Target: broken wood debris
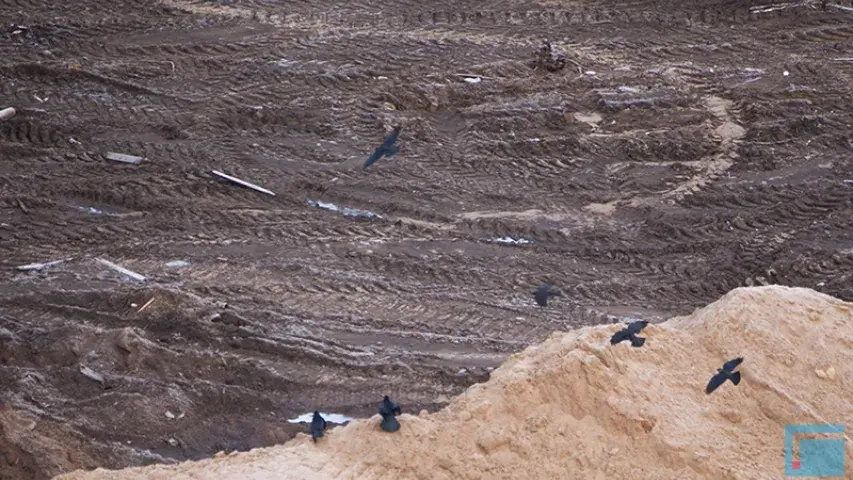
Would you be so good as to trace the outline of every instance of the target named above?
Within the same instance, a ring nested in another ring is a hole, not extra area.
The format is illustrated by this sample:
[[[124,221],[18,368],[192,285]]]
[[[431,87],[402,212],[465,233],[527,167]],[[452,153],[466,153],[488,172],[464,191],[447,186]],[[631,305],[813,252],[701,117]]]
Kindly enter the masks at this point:
[[[144,157],[130,155],[112,152],[108,152],[104,155],[107,159],[123,163],[133,164],[137,165],[141,163]]]
[[[847,12],[853,13],[853,7],[846,7],[841,5],[835,4],[829,4],[826,6],[831,7]]]
[[[16,111],[13,107],[10,107],[0,110],[0,120],[7,120],[15,116],[16,115]]]
[[[96,258],[95,260],[100,263],[116,271],[134,279],[138,281],[145,281],[146,277],[137,273],[120,266],[114,263],[100,258]]]
[[[774,4],[770,6],[760,6],[750,7],[749,10],[750,14],[754,14],[769,13],[775,11],[783,10],[791,8],[802,7],[808,6],[812,2],[808,1],[804,1],[802,2],[793,2]]]
[[[140,313],[153,303],[156,297],[152,297],[149,301],[144,304],[137,312],[138,313]]]
[[[257,191],[259,192],[268,194],[272,196],[276,195],[274,192],[237,178],[215,170],[213,170],[212,173],[218,176],[238,184]]]
[[[83,365],[80,366],[80,371],[83,375],[92,380],[104,384],[104,377],[88,367]]]
[[[470,78],[491,79],[493,78],[491,77],[474,74],[460,73],[456,73],[458,74],[453,74],[454,76]]]
[[[25,271],[34,270],[39,270],[64,262],[69,261],[73,259],[73,256],[68,258],[62,259],[54,261],[42,263],[36,263],[15,267],[19,270]]]

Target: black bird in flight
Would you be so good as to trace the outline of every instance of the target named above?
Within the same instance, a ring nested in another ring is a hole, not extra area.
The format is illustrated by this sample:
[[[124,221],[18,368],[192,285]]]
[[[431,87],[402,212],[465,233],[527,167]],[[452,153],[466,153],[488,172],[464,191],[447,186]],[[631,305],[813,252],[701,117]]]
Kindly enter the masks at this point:
[[[378,160],[383,156],[390,158],[399,151],[399,147],[394,145],[401,131],[401,126],[395,126],[392,131],[388,134],[383,142],[365,162],[363,168],[367,168]]]
[[[542,284],[537,290],[533,292],[534,298],[537,304],[543,307],[547,306],[547,302],[549,297],[554,296],[562,296],[562,292],[555,290],[551,290],[549,284]]]
[[[316,443],[318,437],[324,437],[324,431],[326,428],[326,422],[324,418],[320,415],[318,411],[314,411],[312,421],[310,427],[311,432],[313,441]]]
[[[743,361],[743,357],[738,357],[724,364],[710,380],[705,390],[706,394],[710,394],[723,384],[727,380],[731,380],[734,385],[739,385],[741,378],[741,372],[734,372],[734,369],[738,367]]]
[[[615,333],[610,340],[611,344],[614,345],[626,340],[630,340],[632,347],[642,347],[646,339],[644,338],[636,336],[648,325],[648,321],[643,320],[643,321],[632,322],[625,328]]]
[[[382,417],[382,421],[379,426],[386,432],[394,432],[400,429],[400,423],[396,420],[395,416],[401,413],[401,409],[399,405],[390,399],[388,395],[384,395],[383,401],[380,405],[378,411]]]

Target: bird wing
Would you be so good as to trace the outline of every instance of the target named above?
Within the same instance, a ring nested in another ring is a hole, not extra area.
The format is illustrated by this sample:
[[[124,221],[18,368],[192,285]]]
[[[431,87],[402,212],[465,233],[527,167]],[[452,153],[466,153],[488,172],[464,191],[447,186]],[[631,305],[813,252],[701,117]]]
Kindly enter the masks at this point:
[[[630,323],[627,327],[627,329],[631,332],[635,334],[639,333],[647,326],[648,322],[649,321],[637,321]]]
[[[705,390],[706,394],[710,394],[725,382],[726,378],[723,374],[717,374],[712,377],[707,385]]]
[[[386,137],[381,146],[383,148],[387,148],[394,144],[398,137],[400,133],[401,129],[400,127],[395,127]]]
[[[626,340],[630,339],[631,333],[626,329],[622,329],[614,334],[611,338],[610,343],[614,345]]]
[[[741,373],[739,372],[734,372],[731,377],[731,381],[735,384],[733,385],[739,385],[741,378]]]
[[[738,366],[743,362],[743,357],[739,357],[727,362],[723,365],[723,369],[729,372],[731,372]]]
[[[400,149],[398,146],[394,145],[394,146],[387,147],[384,151],[384,155],[389,158],[398,153]]]
[[[380,145],[373,153],[365,162],[363,168],[367,168],[374,163],[380,158],[381,158],[384,153],[384,147]]]

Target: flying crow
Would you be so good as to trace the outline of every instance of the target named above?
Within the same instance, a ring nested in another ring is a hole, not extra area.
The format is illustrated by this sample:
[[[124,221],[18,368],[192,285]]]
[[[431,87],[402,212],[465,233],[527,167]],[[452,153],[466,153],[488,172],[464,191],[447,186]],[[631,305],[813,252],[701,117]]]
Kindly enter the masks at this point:
[[[719,387],[727,380],[731,380],[734,385],[739,385],[741,378],[741,372],[732,372],[743,362],[743,357],[738,357],[724,364],[710,380],[705,390],[706,394],[710,394]]]
[[[400,423],[396,420],[395,416],[401,413],[401,409],[399,405],[390,399],[388,395],[384,395],[383,401],[380,405],[378,411],[382,417],[382,421],[379,426],[386,432],[394,432],[400,429]]]
[[[645,338],[636,336],[648,325],[649,321],[642,321],[632,322],[625,328],[615,333],[611,338],[610,343],[613,345],[620,343],[626,340],[630,340],[632,347],[639,347],[644,346]]]
[[[534,298],[537,304],[543,307],[547,306],[547,301],[550,296],[562,296],[562,292],[555,290],[551,290],[549,284],[542,284],[537,290],[533,292]]]
[[[390,158],[399,151],[399,147],[394,145],[401,130],[401,126],[395,126],[392,131],[388,134],[383,142],[365,162],[363,168],[367,168],[378,160],[383,156]]]
[[[316,443],[318,437],[324,437],[324,431],[326,428],[326,422],[324,418],[320,415],[318,411],[314,411],[312,420],[310,428],[312,436],[313,441]]]

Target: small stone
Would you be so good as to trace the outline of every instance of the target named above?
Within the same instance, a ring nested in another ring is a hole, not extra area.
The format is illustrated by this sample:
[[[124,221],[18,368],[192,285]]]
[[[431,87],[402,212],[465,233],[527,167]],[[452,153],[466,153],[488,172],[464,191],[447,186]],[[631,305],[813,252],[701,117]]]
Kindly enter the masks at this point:
[[[176,418],[174,414],[169,411],[166,411],[165,414],[166,417],[170,419],[174,419]]]
[[[610,452],[609,451],[610,455],[615,455],[619,452],[619,448],[613,448]]]
[[[224,451],[220,451],[216,453],[215,452],[214,458],[220,458],[226,456],[226,452]]]
[[[421,417],[425,417],[428,415],[428,411],[426,409],[422,409],[419,413],[418,416]]]
[[[833,366],[830,366],[826,371],[826,376],[829,380],[834,381],[836,378],[836,372]]]
[[[827,377],[827,373],[820,369],[816,369],[815,372],[815,373],[819,378],[824,379]]]
[[[173,438],[169,438],[167,442],[168,442],[170,446],[175,447],[177,447],[179,443],[178,442],[177,440]]]

